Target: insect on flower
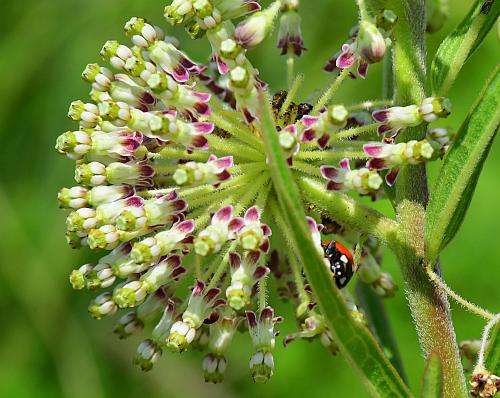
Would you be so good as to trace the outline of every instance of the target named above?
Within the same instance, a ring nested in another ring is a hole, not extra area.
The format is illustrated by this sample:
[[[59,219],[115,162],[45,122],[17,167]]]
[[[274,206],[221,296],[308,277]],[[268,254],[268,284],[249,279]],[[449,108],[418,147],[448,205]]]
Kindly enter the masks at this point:
[[[326,258],[327,258],[330,264],[330,270],[334,276],[335,282],[338,288],[343,288],[348,284],[354,273],[355,269],[353,257],[350,251],[345,246],[334,240],[330,240],[322,243]]]

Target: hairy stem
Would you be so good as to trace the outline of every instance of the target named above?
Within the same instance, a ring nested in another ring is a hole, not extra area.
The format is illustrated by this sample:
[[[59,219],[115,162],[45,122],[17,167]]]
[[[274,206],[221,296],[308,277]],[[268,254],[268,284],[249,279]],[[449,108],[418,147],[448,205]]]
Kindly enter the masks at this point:
[[[395,239],[397,224],[395,221],[372,209],[358,202],[349,196],[325,190],[325,184],[309,177],[297,178],[297,183],[305,199],[316,205],[323,210],[334,220],[339,223],[355,230],[375,237],[384,243]]]
[[[330,86],[319,99],[317,104],[316,104],[311,112],[313,115],[318,113],[332,98],[344,80],[349,74],[352,68],[343,69]]]
[[[448,296],[452,298],[458,303],[471,312],[482,317],[487,320],[492,320],[496,316],[492,313],[470,302],[462,297],[454,291],[442,280],[440,276],[436,274],[432,268],[431,264],[427,264],[426,269],[429,277],[436,285],[436,286],[446,293]]]
[[[394,249],[402,268],[406,293],[423,352],[426,356],[435,351],[442,360],[443,372],[443,397],[448,398],[465,397],[467,393],[455,335],[450,315],[449,305],[446,294],[436,287],[428,277],[423,262],[425,251],[424,244],[425,210],[428,199],[427,177],[425,167],[426,166],[409,166],[402,169],[396,189],[396,210],[401,223],[398,239]],[[390,5],[399,18],[395,31],[394,66],[395,102],[404,105],[419,103],[424,98],[425,74],[425,2],[408,0],[400,1],[393,0]],[[403,140],[421,139],[425,133],[425,126],[411,129],[404,133]]]

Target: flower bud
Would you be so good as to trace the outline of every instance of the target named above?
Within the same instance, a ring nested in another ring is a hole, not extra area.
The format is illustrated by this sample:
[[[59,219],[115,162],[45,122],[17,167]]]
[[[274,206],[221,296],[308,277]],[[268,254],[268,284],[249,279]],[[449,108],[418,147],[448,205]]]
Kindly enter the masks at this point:
[[[298,5],[298,1],[292,2],[290,1],[284,6],[285,10],[280,19],[277,47],[281,49],[281,55],[285,55],[292,51],[297,56],[301,56],[303,50],[305,50],[301,30],[301,17],[297,11]]]
[[[179,165],[173,176],[173,178],[177,185],[181,186],[189,186],[193,187],[207,184],[217,186],[222,182],[231,178],[231,174],[226,170],[233,166],[233,157],[231,156],[218,159],[215,155],[211,155],[206,163],[193,162],[189,162],[185,164]]]
[[[379,174],[375,170],[371,170],[367,168],[363,168],[351,170],[350,168],[348,159],[343,159],[340,163],[340,168],[329,166],[321,166],[320,170],[324,178],[328,179],[327,189],[340,191],[345,190],[353,190],[363,195],[370,195],[374,196],[381,188],[383,181]]]
[[[89,313],[96,319],[98,320],[105,316],[111,315],[115,313],[117,309],[117,307],[114,301],[110,292],[105,292],[97,297],[93,300],[88,308]]]
[[[265,10],[257,12],[239,24],[236,28],[234,35],[239,44],[246,48],[251,48],[256,46],[261,43],[270,32],[272,28],[274,18],[277,16],[280,8],[280,2],[278,1],[273,3]]]
[[[227,241],[235,238],[235,233],[242,227],[243,221],[237,218],[233,219],[233,206],[227,206],[218,210],[212,217],[211,224],[199,233],[194,242],[194,248],[196,253],[202,256],[206,256],[210,254],[218,252]]]
[[[192,16],[193,12],[193,5],[194,1],[190,0],[174,0],[170,5],[165,7],[165,19],[173,25],[181,24],[186,20]]]
[[[444,118],[448,117],[451,112],[451,108],[452,108],[450,100],[448,98],[440,97],[428,97],[423,100],[421,105],[418,110],[423,120],[427,122],[432,122],[440,118]]]
[[[67,209],[75,209],[75,210],[86,207],[89,203],[88,204],[87,196],[89,191],[86,187],[76,186],[71,188],[62,188],[58,194],[59,207]]]
[[[361,21],[359,28],[357,39],[357,47],[360,54],[365,61],[370,64],[379,62],[383,59],[386,49],[385,39],[378,29],[373,23],[366,21]]]
[[[196,335],[196,330],[201,327],[204,321],[216,307],[225,303],[225,301],[216,298],[220,293],[220,289],[216,288],[209,289],[205,289],[205,282],[198,280],[192,291],[187,307],[182,316],[182,321],[175,322],[170,330],[170,334],[167,340],[167,345],[172,351],[181,352],[185,350],[194,340]]]
[[[162,354],[162,350],[160,346],[154,341],[150,339],[145,339],[139,346],[134,360],[134,364],[140,367],[144,371],[150,371],[153,367],[154,363],[160,358]]]
[[[254,381],[260,383],[267,382],[273,374],[274,366],[274,361],[272,351],[275,345],[275,337],[278,333],[274,331],[274,324],[282,322],[283,318],[279,317],[273,318],[274,310],[270,307],[265,307],[260,313],[259,319],[254,312],[248,311],[246,313],[249,331],[255,351],[250,360],[250,367]]]

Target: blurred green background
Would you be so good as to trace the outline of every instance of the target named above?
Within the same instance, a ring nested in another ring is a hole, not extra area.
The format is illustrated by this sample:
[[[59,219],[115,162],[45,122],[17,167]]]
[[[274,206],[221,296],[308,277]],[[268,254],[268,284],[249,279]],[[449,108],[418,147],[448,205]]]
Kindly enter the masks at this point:
[[[88,261],[89,252],[72,250],[64,243],[65,215],[57,208],[56,193],[60,187],[72,185],[74,163],[57,155],[53,149],[57,135],[75,126],[65,117],[70,100],[87,98],[89,87],[78,77],[87,63],[99,61],[98,51],[105,40],[113,38],[126,42],[121,29],[130,16],[142,16],[167,29],[162,13],[165,1],[153,0],[1,0],[0,49],[0,133],[1,137],[0,184],[0,397],[183,397],[322,397],[327,396],[366,397],[363,389],[341,356],[332,357],[317,343],[296,342],[284,350],[280,340],[275,351],[276,374],[267,385],[254,385],[248,373],[247,363],[251,353],[248,336],[239,336],[232,346],[225,384],[215,386],[203,383],[199,353],[185,353],[182,357],[166,354],[151,373],[142,373],[131,364],[140,337],[126,341],[118,341],[112,333],[113,320],[93,321],[86,313],[87,304],[93,294],[72,292],[67,277],[71,270]],[[500,256],[498,207],[500,194],[498,172],[500,165],[500,145],[497,141],[493,147],[480,179],[468,216],[459,234],[443,255],[444,274],[450,285],[466,297],[495,312],[499,311],[497,268]],[[354,2],[350,0],[302,1],[303,27],[307,51],[297,65],[305,74],[308,93],[321,89],[331,77],[321,72],[325,61],[339,48],[356,19]],[[498,59],[498,43],[495,35],[491,34],[464,68],[451,95],[455,111],[445,124],[458,127]],[[404,294],[401,289],[396,297],[386,301],[412,388],[418,392],[423,362]],[[274,36],[265,45],[249,53],[251,58],[273,90],[285,88],[285,66],[276,49]],[[381,83],[381,68],[377,65],[371,68],[367,81],[349,81],[339,94],[340,101],[353,102],[379,97]],[[452,304],[458,340],[480,337],[483,322]],[[433,53],[442,39],[466,11],[470,1],[454,0],[450,17],[443,30],[429,37],[429,53]],[[205,62],[209,54],[209,45],[204,39],[196,42],[184,40],[184,48],[197,60]],[[282,335],[294,330],[291,308],[281,305],[278,310],[289,319],[282,328]],[[392,256],[388,254],[385,265],[401,286],[401,276]]]

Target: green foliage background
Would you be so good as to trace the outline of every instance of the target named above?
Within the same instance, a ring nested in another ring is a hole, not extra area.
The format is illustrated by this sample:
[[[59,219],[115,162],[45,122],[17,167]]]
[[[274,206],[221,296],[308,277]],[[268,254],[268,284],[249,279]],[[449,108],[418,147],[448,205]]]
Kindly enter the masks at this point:
[[[0,397],[136,397],[141,396],[171,398],[212,397],[309,397],[332,396],[366,397],[366,393],[342,358],[330,356],[318,343],[297,342],[284,349],[280,340],[275,352],[276,374],[267,385],[254,385],[247,371],[251,350],[248,336],[238,336],[231,349],[226,383],[215,386],[203,383],[200,354],[191,352],[178,356],[166,353],[152,372],[143,374],[130,363],[141,337],[119,342],[112,333],[113,320],[93,321],[85,311],[93,293],[74,293],[67,281],[68,272],[93,258],[87,251],[71,251],[64,239],[64,213],[58,209],[55,197],[59,187],[72,185],[73,162],[56,155],[53,148],[57,135],[75,126],[65,116],[70,100],[87,98],[89,87],[78,77],[87,63],[99,61],[98,51],[105,40],[113,38],[126,42],[121,29],[130,16],[142,16],[167,29],[162,13],[164,1],[152,0],[24,0],[2,0],[0,34]],[[500,192],[500,145],[495,143],[483,171],[465,223],[442,257],[445,278],[451,286],[466,297],[493,311],[498,312],[497,268],[500,256],[498,207]],[[302,1],[303,26],[307,52],[297,65],[307,75],[303,99],[320,90],[331,78],[321,71],[325,61],[339,48],[356,19],[354,1]],[[453,115],[443,124],[458,127],[499,57],[497,36],[492,33],[464,68],[458,82],[450,94],[454,107]],[[413,391],[418,391],[423,367],[415,330],[401,289],[395,298],[386,301]],[[273,90],[285,88],[285,65],[274,46],[275,37],[249,55]],[[349,81],[336,98],[349,103],[379,97],[381,85],[381,67],[372,66],[367,81]],[[480,320],[453,305],[453,317],[459,340],[479,337],[483,324]],[[443,30],[429,37],[429,54],[433,53],[442,39],[467,11],[468,1],[454,0],[450,17]],[[210,50],[206,40],[191,42],[181,32],[185,49],[197,60],[205,62]],[[279,305],[279,310],[289,321],[281,328],[284,335],[294,329],[291,307]],[[388,254],[384,265],[401,285],[401,276],[392,256]]]

